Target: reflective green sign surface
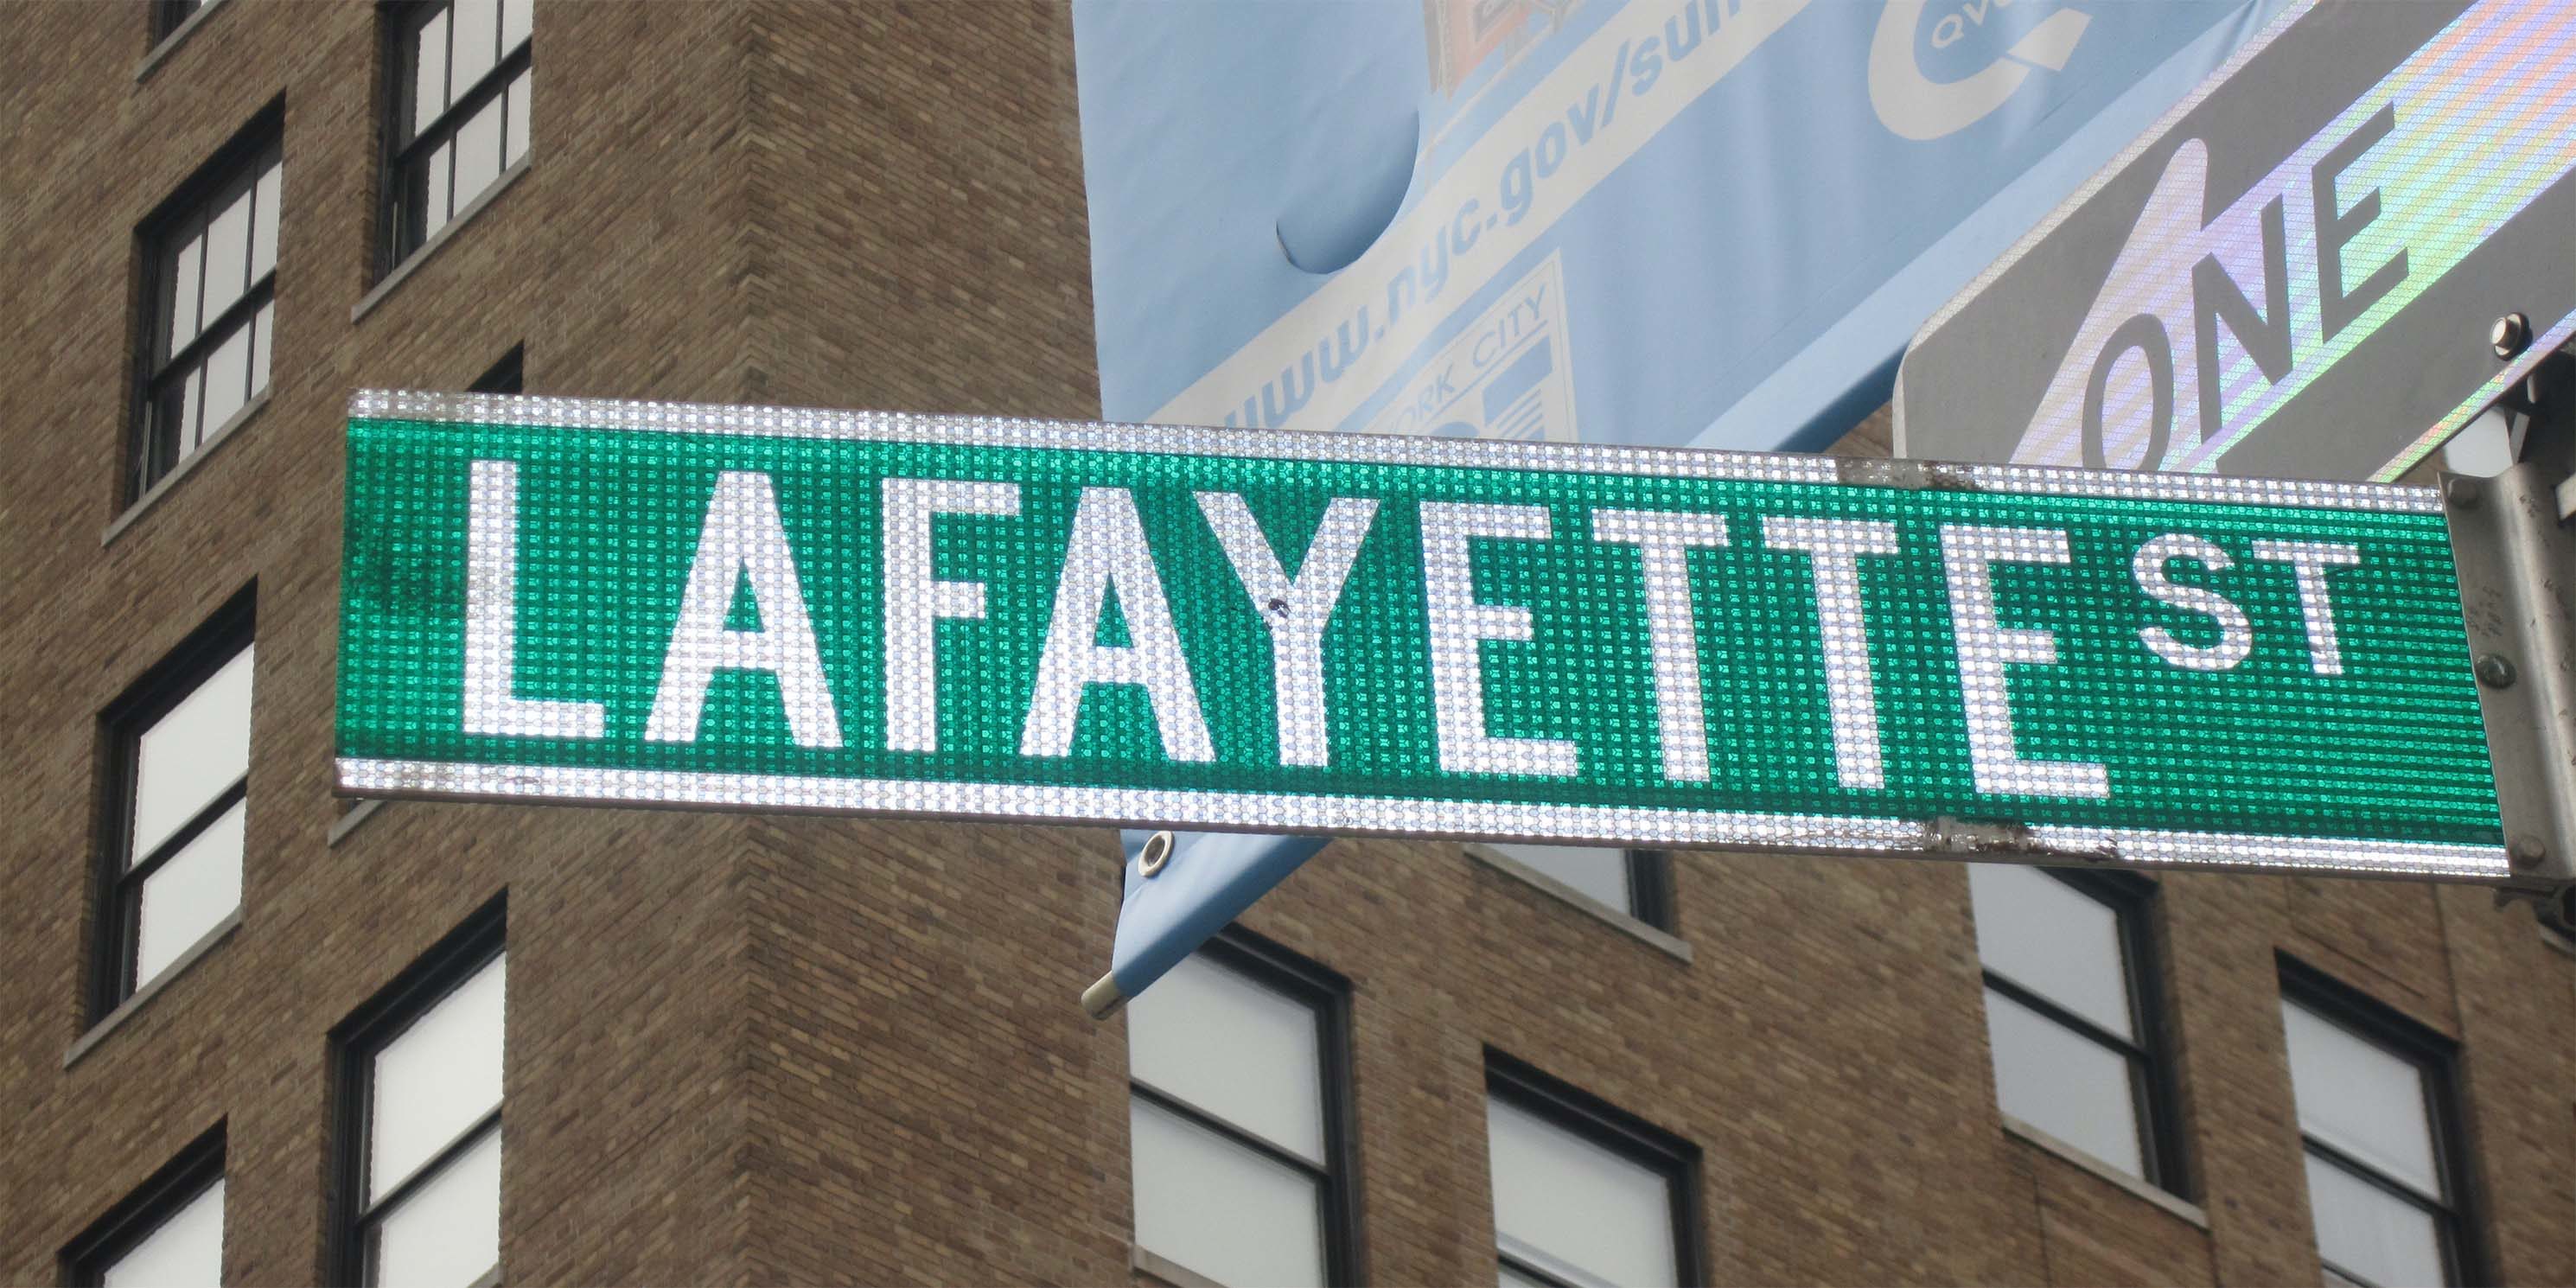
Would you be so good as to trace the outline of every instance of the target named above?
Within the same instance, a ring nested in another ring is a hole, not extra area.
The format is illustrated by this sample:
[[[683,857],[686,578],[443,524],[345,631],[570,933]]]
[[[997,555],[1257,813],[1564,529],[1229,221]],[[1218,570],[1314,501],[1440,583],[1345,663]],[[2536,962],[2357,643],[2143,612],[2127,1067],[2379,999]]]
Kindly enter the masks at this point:
[[[1651,845],[1738,844],[1908,852],[1982,839],[2117,862],[2502,878],[2506,872],[2443,518],[2430,490],[1571,446],[428,394],[360,394],[350,424],[338,734],[340,788],[355,794],[859,811],[1286,831],[1377,832]]]

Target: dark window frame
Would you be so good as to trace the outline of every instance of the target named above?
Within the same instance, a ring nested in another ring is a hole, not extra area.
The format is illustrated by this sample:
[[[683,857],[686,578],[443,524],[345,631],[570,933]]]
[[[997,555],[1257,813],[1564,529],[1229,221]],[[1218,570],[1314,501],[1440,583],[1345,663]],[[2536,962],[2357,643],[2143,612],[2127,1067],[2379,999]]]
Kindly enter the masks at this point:
[[[524,342],[511,348],[480,376],[466,387],[468,393],[520,394],[524,392]]]
[[[2118,1036],[1979,961],[1983,984],[2082,1038],[2123,1058],[2133,1073],[2130,1081],[2133,1110],[2142,1134],[2141,1153],[2146,1182],[2186,1200],[2192,1198],[2188,1157],[2180,1124],[2180,1094],[2165,1015],[2163,957],[2157,935],[2161,889],[2155,880],[2130,872],[2036,866],[2032,869],[2109,908],[2114,914],[2128,1005],[2138,1034],[2134,1041]]]
[[[1197,952],[1253,981],[1312,1009],[1316,1017],[1326,1168],[1322,1169],[1128,1073],[1129,1093],[1258,1156],[1317,1181],[1327,1284],[1342,1285],[1363,1283],[1358,1178],[1356,1106],[1350,1033],[1350,984],[1342,976],[1238,925],[1230,925],[1204,943]]]
[[[427,229],[426,182],[415,182],[416,166],[459,132],[484,106],[498,99],[521,72],[532,69],[533,37],[500,54],[493,66],[455,98],[427,128],[412,132],[418,83],[415,36],[436,15],[453,10],[453,0],[394,0],[381,6],[379,65],[384,69],[380,120],[381,144],[377,271],[386,276],[424,248],[436,234]],[[452,67],[456,25],[450,20],[448,63]],[[450,198],[455,199],[451,169]]]
[[[211,0],[151,0],[151,44],[155,46],[177,32],[191,16],[206,5]]]
[[[227,1124],[219,1120],[64,1246],[59,1255],[63,1281],[72,1288],[97,1288],[104,1283],[106,1270],[157,1231],[179,1211],[202,1196],[225,1176]]]
[[[327,1197],[332,1217],[325,1255],[329,1282],[355,1284],[369,1283],[365,1252],[366,1233],[374,1220],[443,1172],[450,1162],[502,1126],[506,1099],[437,1150],[395,1188],[369,1202],[364,1196],[370,1155],[374,1057],[507,949],[507,891],[502,892],[463,920],[332,1030],[328,1040],[335,1106],[332,1186]]]
[[[127,864],[139,783],[141,737],[256,640],[256,583],[239,590],[98,715],[100,758],[96,855],[93,866],[94,912],[86,1017],[93,1024],[122,1004],[143,981],[137,979],[142,883],[232,807],[246,798],[248,773],[201,808],[149,854]]]
[[[1706,1231],[1702,1215],[1701,1151],[1695,1144],[1506,1052],[1488,1046],[1485,1051],[1486,1090],[1490,1098],[1500,1099],[1668,1178],[1678,1283],[1688,1286],[1707,1283]],[[1574,1288],[1555,1275],[1502,1253],[1498,1231],[1495,1241],[1498,1264],[1536,1282],[1560,1288]]]
[[[1626,854],[1630,870],[1631,916],[1656,929],[1671,933],[1677,931],[1675,862],[1670,852],[1650,849],[1629,849]]]
[[[2302,1006],[2363,1041],[2414,1066],[2424,1076],[2426,1127],[2432,1138],[2437,1174],[2448,1192],[2446,1204],[2428,1202],[2424,1196],[2300,1128],[2301,1151],[2433,1217],[2450,1284],[2486,1283],[2485,1260],[2474,1170],[2467,1165],[2467,1136],[2459,1092],[2460,1050],[2455,1042],[2376,998],[2295,957],[2278,954],[2281,999]],[[2330,1272],[2356,1283],[2369,1284],[2370,1280],[2324,1261],[2320,1248],[2320,1260]]]
[[[121,499],[127,505],[138,501],[189,457],[178,451],[179,426],[170,418],[162,386],[171,373],[188,369],[243,328],[252,326],[259,310],[274,303],[284,245],[266,277],[254,282],[183,346],[170,348],[169,248],[206,227],[214,213],[255,185],[271,161],[283,162],[283,98],[265,104],[135,229],[139,292],[129,350],[131,366],[128,458]],[[253,211],[251,236],[256,239],[257,218]],[[220,426],[204,426],[209,435]]]

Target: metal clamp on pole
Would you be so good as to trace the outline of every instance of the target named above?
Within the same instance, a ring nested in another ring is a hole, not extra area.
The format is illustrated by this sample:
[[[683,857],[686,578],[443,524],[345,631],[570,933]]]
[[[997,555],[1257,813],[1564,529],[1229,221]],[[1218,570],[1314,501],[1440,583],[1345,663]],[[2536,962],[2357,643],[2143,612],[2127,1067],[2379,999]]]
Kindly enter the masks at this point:
[[[2537,372],[2526,403],[2534,415],[2521,461],[2492,480],[2446,475],[2442,488],[2507,850],[2519,888],[2548,898],[2542,915],[2567,914],[2565,895],[2576,877],[2576,533],[2566,525],[2559,498],[2576,440],[2576,388],[2545,389]]]

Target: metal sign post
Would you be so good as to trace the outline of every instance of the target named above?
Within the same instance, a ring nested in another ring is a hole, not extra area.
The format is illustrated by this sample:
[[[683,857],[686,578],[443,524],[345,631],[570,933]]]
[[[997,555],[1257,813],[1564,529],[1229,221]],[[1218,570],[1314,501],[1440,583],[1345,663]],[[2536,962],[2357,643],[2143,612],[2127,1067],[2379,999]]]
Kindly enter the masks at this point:
[[[338,787],[349,794],[894,814],[1284,832],[1372,833],[1613,845],[1727,846],[2512,882],[2441,500],[2432,489],[1580,446],[455,395],[362,393],[352,402],[338,724]]]
[[[1934,458],[2317,479],[2395,479],[2520,381],[2576,329],[2576,99],[2562,90],[2576,74],[2576,7],[2559,0],[2423,0],[2402,4],[2326,2],[2296,5],[1924,326],[1902,364],[1895,401],[1898,454]],[[2509,314],[2520,328],[2510,336],[2492,330]]]
[[[2493,479],[2447,476],[2442,489],[2453,532],[2463,602],[2510,858],[2518,874],[2536,880],[2547,898],[2540,913],[2564,930],[2576,926],[2576,839],[2576,583],[2576,535],[2566,526],[2576,507],[2576,359],[2562,352],[2544,361],[2511,400],[2531,419],[2522,460]]]

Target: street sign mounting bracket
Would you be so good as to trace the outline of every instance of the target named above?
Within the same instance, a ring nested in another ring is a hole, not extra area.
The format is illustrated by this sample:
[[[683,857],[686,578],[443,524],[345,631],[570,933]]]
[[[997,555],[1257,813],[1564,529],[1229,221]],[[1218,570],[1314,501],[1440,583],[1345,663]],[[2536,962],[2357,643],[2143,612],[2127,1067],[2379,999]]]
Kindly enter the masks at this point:
[[[2563,473],[2551,443],[2574,428],[2564,397],[2544,407],[2533,428],[2529,457],[2493,479],[2447,476],[2442,489],[2506,843],[2519,883],[2545,888],[2576,880],[2576,536],[2561,520],[2557,492]]]

